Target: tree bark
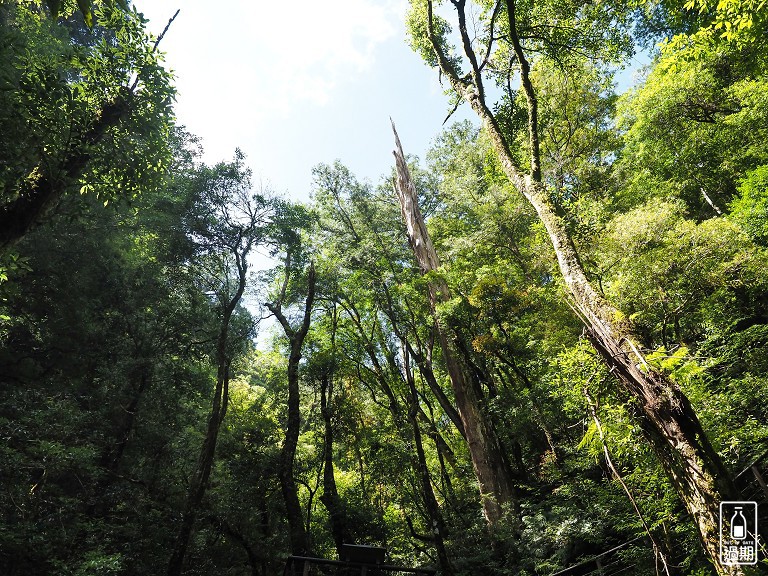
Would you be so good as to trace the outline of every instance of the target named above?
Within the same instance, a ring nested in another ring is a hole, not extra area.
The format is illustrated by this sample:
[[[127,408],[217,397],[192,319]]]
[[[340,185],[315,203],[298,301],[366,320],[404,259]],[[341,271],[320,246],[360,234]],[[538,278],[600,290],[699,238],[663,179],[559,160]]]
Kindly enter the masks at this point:
[[[528,73],[530,68],[517,34],[514,0],[506,0],[512,48],[519,65],[522,86],[528,105],[529,133],[532,171],[528,175],[518,166],[495,117],[485,102],[479,70],[473,63],[474,75],[461,77],[443,51],[435,34],[431,0],[427,0],[429,38],[440,68],[458,95],[464,98],[481,119],[508,179],[531,204],[546,229],[555,253],[571,305],[586,327],[587,335],[597,351],[641,409],[641,424],[672,483],[695,523],[704,550],[720,575],[743,575],[742,567],[722,565],[719,557],[719,501],[738,500],[738,493],[729,473],[709,441],[689,400],[676,384],[667,377],[648,366],[637,345],[641,340],[623,314],[598,294],[589,283],[573,243],[562,220],[550,202],[539,171],[537,110],[534,90]],[[465,50],[471,62],[476,62],[465,30],[460,30]],[[461,20],[464,12],[464,0],[453,1]]]
[[[642,412],[640,424],[653,449],[697,527],[703,547],[719,574],[730,575],[743,574],[742,567],[721,565],[719,555],[719,505],[721,501],[741,499],[729,473],[709,441],[689,400],[677,385],[661,374],[649,368],[639,354],[627,353],[616,339],[599,335],[590,326],[587,330],[587,336],[627,391],[634,397]],[[646,371],[640,369],[644,364]]]
[[[303,343],[309,329],[315,293],[315,265],[310,264],[308,279],[308,291],[305,303],[303,320],[298,330],[293,329],[282,311],[282,301],[265,304],[279,321],[289,341],[290,351],[287,370],[288,388],[288,400],[286,434],[281,452],[278,473],[288,521],[291,551],[293,555],[306,556],[310,550],[308,535],[304,525],[300,502],[298,496],[298,490],[294,477],[294,464],[300,429],[301,418],[300,413],[299,366],[302,355]],[[286,271],[286,285],[288,280],[290,261],[288,257]]]
[[[407,343],[409,352],[416,362],[420,372],[446,415],[455,426],[463,438],[466,440],[466,434],[462,420],[457,411],[445,393],[435,377],[431,359],[421,352],[416,352],[410,343]]]
[[[518,501],[513,476],[504,456],[501,444],[492,423],[483,412],[481,407],[482,399],[477,388],[473,384],[467,368],[461,361],[452,333],[436,319],[437,333],[453,389],[459,415],[463,426],[472,463],[479,485],[484,515],[489,526],[494,527],[503,516],[505,506],[511,506],[517,516]],[[439,261],[418,206],[417,194],[406,164],[401,144],[393,123],[396,146],[394,153],[398,175],[395,187],[406,226],[410,245],[423,275],[439,270]],[[430,305],[435,317],[437,305],[450,299],[448,287],[444,279],[434,278],[429,283]]]
[[[168,576],[180,576],[182,572],[187,549],[199,508],[201,502],[206,491],[214,459],[217,439],[221,424],[225,415],[227,407],[229,376],[229,361],[225,354],[222,362],[220,361],[217,374],[217,382],[208,421],[206,433],[202,446],[196,469],[191,479],[189,491],[179,530],[169,563]],[[220,334],[217,349],[217,355],[226,349],[226,335]]]

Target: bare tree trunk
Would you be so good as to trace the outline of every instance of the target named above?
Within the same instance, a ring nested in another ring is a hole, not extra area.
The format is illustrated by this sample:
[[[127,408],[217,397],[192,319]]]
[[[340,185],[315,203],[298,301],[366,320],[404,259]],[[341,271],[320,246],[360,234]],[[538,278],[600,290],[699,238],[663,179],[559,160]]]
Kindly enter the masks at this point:
[[[505,506],[511,505],[517,516],[518,503],[513,476],[504,456],[499,439],[491,422],[482,411],[479,391],[473,384],[467,368],[461,361],[451,332],[436,319],[437,332],[465,434],[473,466],[479,485],[484,515],[490,527],[495,526],[502,517]],[[395,155],[398,177],[395,187],[407,229],[409,241],[422,273],[426,274],[439,269],[439,261],[418,206],[417,195],[406,164],[401,144],[393,123],[396,146]],[[430,304],[434,314],[437,304],[449,300],[450,296],[447,285],[444,280],[437,278],[429,281]]]
[[[508,179],[531,204],[546,229],[555,252],[571,305],[586,326],[588,337],[606,363],[641,409],[641,424],[663,466],[696,525],[704,550],[720,575],[742,575],[742,567],[722,565],[719,556],[719,501],[739,499],[730,474],[709,441],[687,397],[673,381],[648,366],[636,343],[642,342],[624,315],[595,291],[589,283],[572,241],[563,222],[550,203],[546,188],[541,181],[538,137],[537,102],[529,74],[529,65],[518,36],[515,15],[515,0],[505,0],[509,29],[509,40],[521,74],[521,85],[527,101],[532,172],[525,174],[516,161],[494,115],[485,102],[481,73],[464,22],[465,0],[453,1],[458,14],[463,48],[472,65],[472,75],[461,77],[443,50],[434,28],[432,0],[427,0],[429,38],[440,68],[458,95],[464,98],[481,119]]]
[[[275,303],[266,303],[267,308],[273,313],[280,323],[289,341],[290,351],[287,370],[288,388],[288,413],[286,433],[281,453],[278,473],[289,525],[291,551],[295,555],[305,555],[309,553],[310,547],[308,535],[304,525],[300,502],[298,496],[298,490],[294,477],[294,463],[300,429],[301,418],[300,413],[299,364],[302,357],[302,347],[309,328],[315,293],[315,265],[310,264],[308,279],[308,290],[302,323],[298,330],[293,329],[282,311],[282,300],[285,290],[281,296],[281,300]],[[287,284],[291,258],[287,258],[285,284]]]

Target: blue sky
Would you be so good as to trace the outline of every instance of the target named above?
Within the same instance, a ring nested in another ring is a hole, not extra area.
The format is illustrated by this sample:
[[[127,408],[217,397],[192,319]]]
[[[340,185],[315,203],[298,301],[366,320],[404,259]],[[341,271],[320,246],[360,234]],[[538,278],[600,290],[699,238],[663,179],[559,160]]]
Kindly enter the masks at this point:
[[[449,108],[436,74],[406,44],[404,21],[406,0],[295,0],[291,2],[184,0],[137,0],[134,5],[150,19],[149,30],[158,35],[178,7],[182,10],[160,45],[169,68],[175,72],[178,91],[176,110],[179,122],[203,139],[207,163],[231,158],[236,146],[242,148],[256,177],[275,191],[297,199],[307,199],[311,183],[311,169],[315,164],[340,159],[359,177],[376,183],[392,166],[390,116],[395,120],[406,152],[423,157],[432,139],[438,134]],[[472,117],[466,109],[454,118]]]
[[[375,183],[392,167],[390,116],[395,120],[406,153],[422,157],[440,131],[449,107],[437,75],[407,46],[404,21],[408,0],[293,0],[289,3],[260,0],[136,0],[135,5],[150,21],[149,30],[158,35],[178,8],[182,10],[160,45],[169,68],[176,73],[178,121],[203,140],[207,163],[230,159],[237,146],[244,151],[257,179],[277,192],[298,200],[306,200],[311,187],[311,167],[339,159],[359,177]],[[465,103],[452,118],[477,120]],[[630,83],[632,73],[625,72],[619,82],[625,87]],[[647,63],[647,54],[635,59],[636,65]]]

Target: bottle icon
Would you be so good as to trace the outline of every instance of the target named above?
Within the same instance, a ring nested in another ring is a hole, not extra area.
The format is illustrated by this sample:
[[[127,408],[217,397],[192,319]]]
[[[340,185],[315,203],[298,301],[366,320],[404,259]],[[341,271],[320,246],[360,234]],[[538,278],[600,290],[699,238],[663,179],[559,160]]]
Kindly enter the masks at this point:
[[[735,511],[731,521],[731,535],[734,540],[744,540],[747,536],[747,521],[741,511],[742,507],[735,507]]]

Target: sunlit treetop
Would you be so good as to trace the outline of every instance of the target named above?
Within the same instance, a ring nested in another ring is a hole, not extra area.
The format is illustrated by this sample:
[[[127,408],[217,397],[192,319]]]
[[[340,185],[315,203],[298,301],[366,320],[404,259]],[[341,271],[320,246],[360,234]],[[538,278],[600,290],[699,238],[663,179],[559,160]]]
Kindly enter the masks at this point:
[[[719,0],[715,2],[711,0],[688,0],[685,5],[686,9],[698,12],[702,16],[711,18],[711,24],[703,29],[704,32],[713,33],[723,40],[742,44],[758,42],[764,37],[768,23],[767,4],[766,0]]]

